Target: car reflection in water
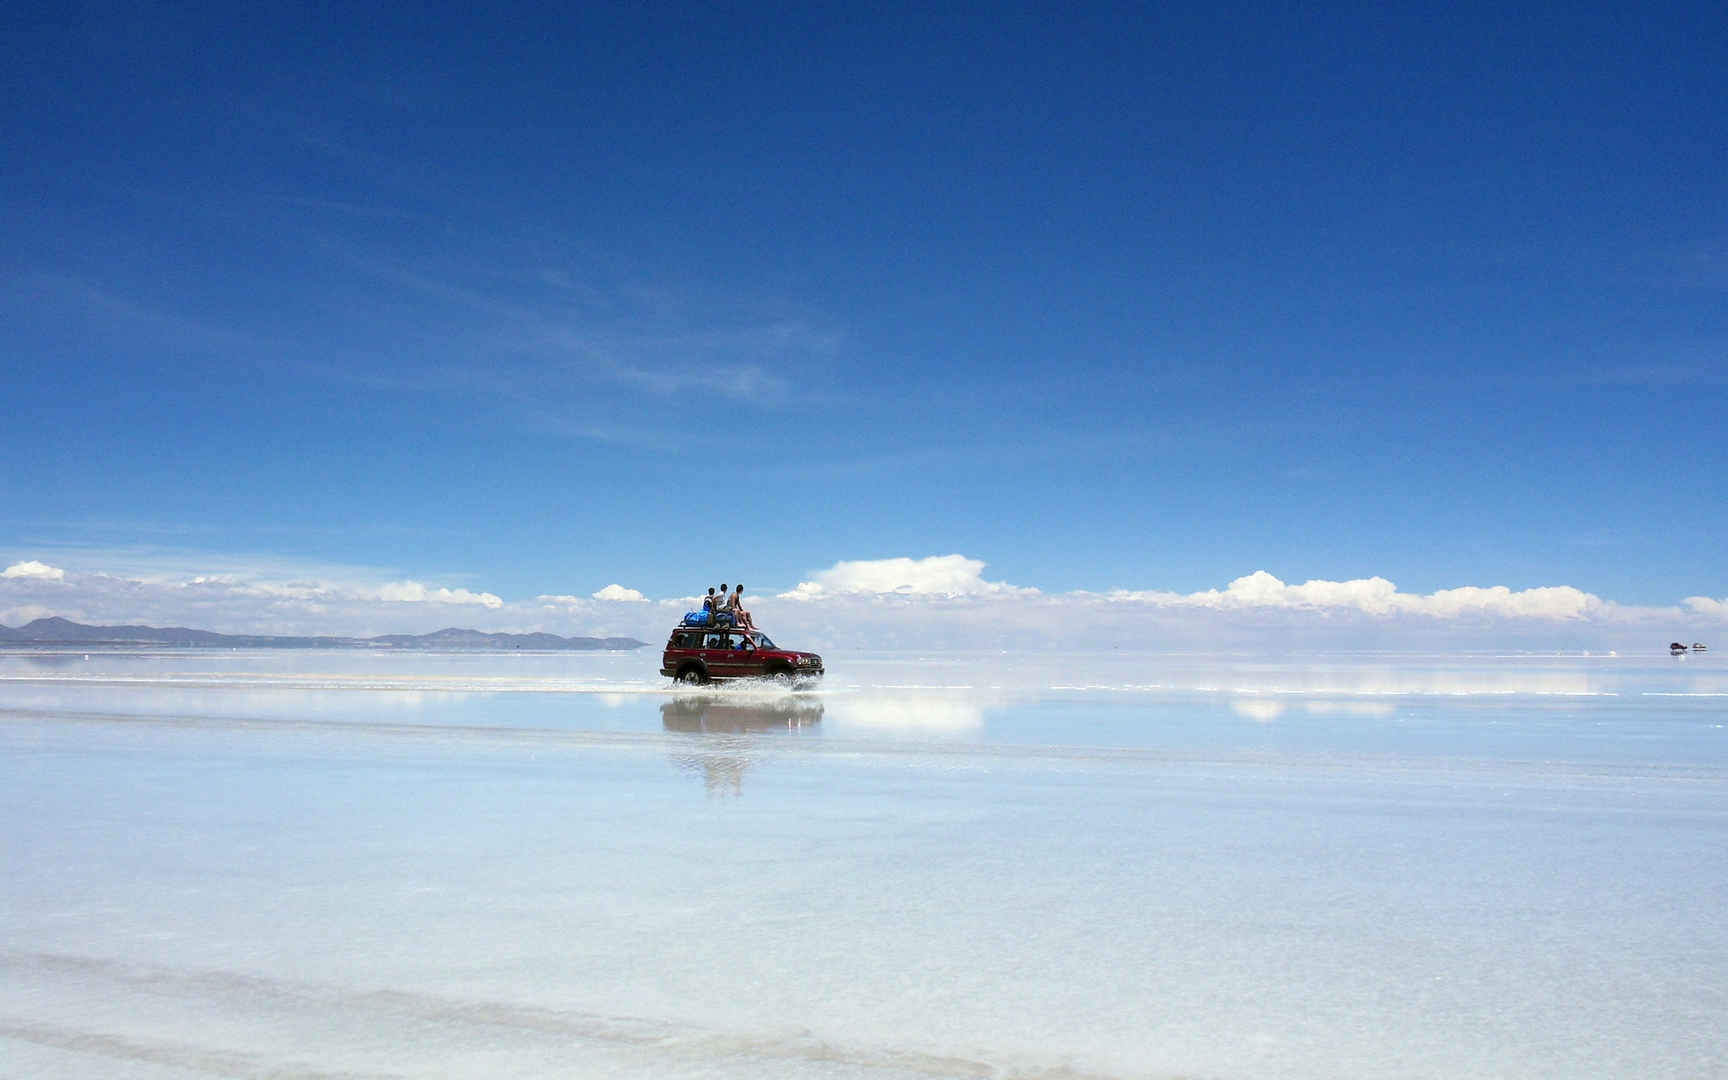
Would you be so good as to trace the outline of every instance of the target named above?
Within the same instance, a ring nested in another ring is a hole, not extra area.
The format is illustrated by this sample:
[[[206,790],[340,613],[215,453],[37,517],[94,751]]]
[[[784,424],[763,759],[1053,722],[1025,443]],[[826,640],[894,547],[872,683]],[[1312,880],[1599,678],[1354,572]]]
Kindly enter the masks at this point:
[[[721,695],[684,695],[660,705],[664,730],[694,736],[689,749],[672,755],[679,769],[702,776],[707,793],[724,797],[741,794],[743,774],[764,755],[766,748],[756,734],[807,732],[821,721],[824,709],[822,702],[786,696],[767,703],[730,700]]]

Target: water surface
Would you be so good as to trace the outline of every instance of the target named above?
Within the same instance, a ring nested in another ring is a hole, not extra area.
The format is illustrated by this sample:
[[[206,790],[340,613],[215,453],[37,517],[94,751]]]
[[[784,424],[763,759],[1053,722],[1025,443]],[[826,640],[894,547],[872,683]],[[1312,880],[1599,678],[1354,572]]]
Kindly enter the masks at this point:
[[[644,653],[530,655],[198,650],[0,653],[0,1053],[8,1075],[165,1077],[223,1075],[1394,1077],[1692,1077],[1722,1074],[1728,955],[1728,667],[1699,657],[830,655],[830,679],[812,691],[747,686],[675,692]]]

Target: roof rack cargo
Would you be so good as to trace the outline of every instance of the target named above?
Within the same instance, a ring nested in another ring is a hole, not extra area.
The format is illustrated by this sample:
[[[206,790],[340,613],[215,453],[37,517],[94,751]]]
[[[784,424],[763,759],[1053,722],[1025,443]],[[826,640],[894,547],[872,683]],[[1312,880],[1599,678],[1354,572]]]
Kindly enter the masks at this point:
[[[733,615],[729,612],[711,613],[707,611],[693,611],[685,614],[680,625],[687,627],[732,627],[734,623]]]

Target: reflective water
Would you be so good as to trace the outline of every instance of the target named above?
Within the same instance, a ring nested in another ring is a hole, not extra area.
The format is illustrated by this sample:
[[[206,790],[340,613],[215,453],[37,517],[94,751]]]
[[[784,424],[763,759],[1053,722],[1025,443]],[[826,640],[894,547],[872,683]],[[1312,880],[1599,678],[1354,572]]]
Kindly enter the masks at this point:
[[[198,651],[0,654],[0,1056],[6,1076],[461,1075],[848,1077],[1013,1076],[1210,1077],[1711,1076],[1728,1056],[1720,1018],[1728,999],[1728,670],[1717,658],[1511,657],[830,656],[827,683],[800,693],[745,685],[676,693],[641,654],[465,655]]]

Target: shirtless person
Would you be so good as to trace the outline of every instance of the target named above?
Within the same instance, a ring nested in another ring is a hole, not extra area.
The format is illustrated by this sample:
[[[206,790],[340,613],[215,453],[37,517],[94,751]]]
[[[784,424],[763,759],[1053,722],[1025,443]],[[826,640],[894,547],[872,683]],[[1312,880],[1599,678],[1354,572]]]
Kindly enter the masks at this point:
[[[736,625],[754,630],[753,620],[749,612],[742,608],[742,600],[743,588],[740,583],[726,604],[727,610],[731,611]]]

